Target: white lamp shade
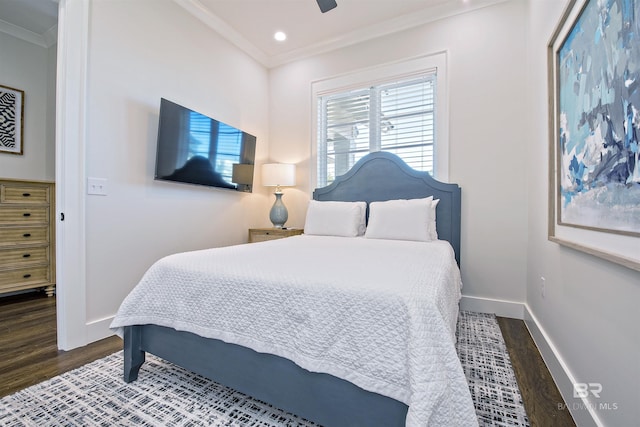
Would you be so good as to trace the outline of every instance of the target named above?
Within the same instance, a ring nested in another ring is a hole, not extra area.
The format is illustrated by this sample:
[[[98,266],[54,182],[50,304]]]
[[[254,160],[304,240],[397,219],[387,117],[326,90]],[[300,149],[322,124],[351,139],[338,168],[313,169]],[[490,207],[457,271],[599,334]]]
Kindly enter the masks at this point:
[[[295,171],[295,164],[271,163],[273,164],[264,164],[261,169],[262,175],[262,186],[293,186],[296,184]]]

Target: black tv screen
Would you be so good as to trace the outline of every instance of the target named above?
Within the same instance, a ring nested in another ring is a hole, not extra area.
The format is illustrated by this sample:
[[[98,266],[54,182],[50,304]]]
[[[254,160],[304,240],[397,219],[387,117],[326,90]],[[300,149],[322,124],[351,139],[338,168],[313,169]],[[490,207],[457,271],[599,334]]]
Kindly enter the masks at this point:
[[[252,192],[256,137],[217,120],[162,98],[160,107],[155,175],[155,179],[208,186],[246,192]]]

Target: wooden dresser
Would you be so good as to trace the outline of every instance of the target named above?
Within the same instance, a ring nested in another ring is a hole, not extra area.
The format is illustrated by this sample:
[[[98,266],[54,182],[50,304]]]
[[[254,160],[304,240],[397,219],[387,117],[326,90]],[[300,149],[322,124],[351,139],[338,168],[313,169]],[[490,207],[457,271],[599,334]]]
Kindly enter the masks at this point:
[[[55,288],[55,225],[54,184],[50,182],[0,179],[0,294],[32,288],[44,288],[48,296],[53,296]]]

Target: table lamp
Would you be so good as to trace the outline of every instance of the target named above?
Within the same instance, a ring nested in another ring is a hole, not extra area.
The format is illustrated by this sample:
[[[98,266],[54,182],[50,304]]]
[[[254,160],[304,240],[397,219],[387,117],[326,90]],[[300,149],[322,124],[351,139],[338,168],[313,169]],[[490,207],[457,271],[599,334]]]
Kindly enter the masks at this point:
[[[296,182],[295,179],[295,164],[272,163],[270,164],[264,164],[261,169],[262,173],[262,184],[265,186],[276,186],[274,194],[276,199],[270,211],[270,219],[275,228],[283,228],[284,225],[288,218],[288,212],[282,200],[282,186],[294,186]]]

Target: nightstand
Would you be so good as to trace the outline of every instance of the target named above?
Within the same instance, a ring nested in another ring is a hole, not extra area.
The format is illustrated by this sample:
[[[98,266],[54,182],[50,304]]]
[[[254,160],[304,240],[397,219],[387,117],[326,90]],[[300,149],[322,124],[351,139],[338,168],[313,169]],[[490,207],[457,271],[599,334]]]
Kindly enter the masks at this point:
[[[303,229],[288,229],[266,228],[255,228],[253,229],[249,229],[249,243],[259,242],[263,241],[279,239],[298,235],[303,234]]]

